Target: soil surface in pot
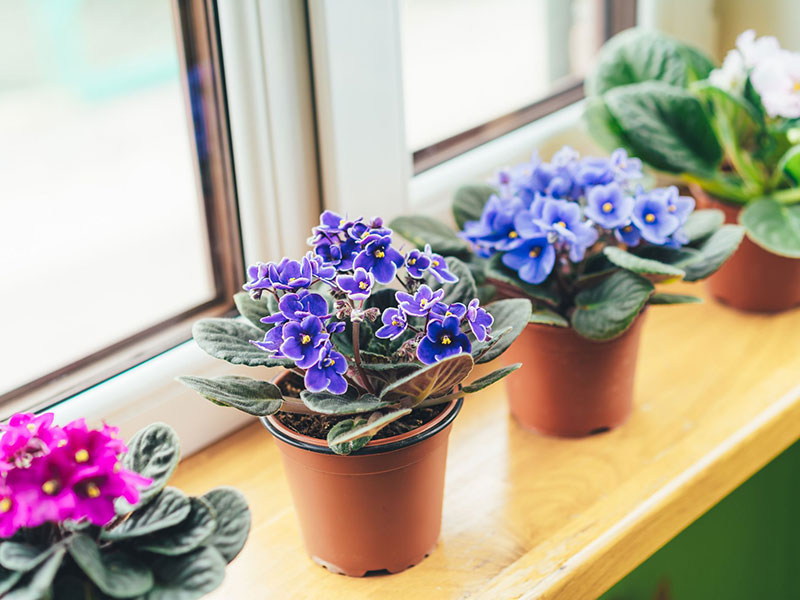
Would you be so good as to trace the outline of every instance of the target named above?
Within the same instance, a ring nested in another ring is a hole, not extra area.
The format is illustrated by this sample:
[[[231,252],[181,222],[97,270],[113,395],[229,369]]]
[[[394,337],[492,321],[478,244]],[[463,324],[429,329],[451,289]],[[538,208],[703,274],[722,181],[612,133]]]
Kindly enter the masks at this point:
[[[298,433],[317,439],[326,439],[328,433],[336,423],[358,415],[325,416],[280,412],[275,415],[283,424]],[[447,407],[449,403],[445,403],[435,406],[415,409],[408,415],[391,423],[379,431],[373,439],[377,440],[403,434],[422,426],[435,418]],[[301,379],[292,374],[276,382],[285,395],[297,397],[302,390]]]

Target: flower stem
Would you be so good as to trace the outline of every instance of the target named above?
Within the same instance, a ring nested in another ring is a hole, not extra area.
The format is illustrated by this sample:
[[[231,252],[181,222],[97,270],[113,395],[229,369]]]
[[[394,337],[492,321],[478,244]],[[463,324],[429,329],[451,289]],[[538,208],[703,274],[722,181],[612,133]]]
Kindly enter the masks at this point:
[[[360,339],[359,341],[360,326],[360,322],[353,322],[353,340],[354,358],[357,370],[362,381],[362,385],[372,394],[375,395],[375,391],[362,366],[360,351]]]

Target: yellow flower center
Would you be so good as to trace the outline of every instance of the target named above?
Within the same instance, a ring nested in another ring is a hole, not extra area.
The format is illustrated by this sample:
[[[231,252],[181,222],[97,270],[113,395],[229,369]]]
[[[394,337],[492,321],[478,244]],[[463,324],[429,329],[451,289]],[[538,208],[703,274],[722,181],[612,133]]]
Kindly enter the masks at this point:
[[[335,360],[329,357],[325,359],[325,367],[329,367],[335,364]]]
[[[32,433],[34,433],[36,431],[36,427],[35,424],[31,423],[30,423],[28,424],[27,425],[27,429]]]
[[[541,247],[536,246],[532,248],[529,253],[529,257],[534,258],[538,257],[541,253]]]
[[[396,327],[400,326],[400,323],[396,320],[392,320],[391,324]]]
[[[344,219],[340,219],[339,224],[340,227],[344,225],[346,222],[346,220]]]
[[[3,498],[0,502],[0,513],[6,513],[10,511],[12,507],[12,503],[10,499],[8,498]]]
[[[100,496],[101,492],[98,486],[93,482],[89,482],[86,487],[86,493],[89,498],[96,498]]]
[[[432,266],[434,267],[438,267],[440,263],[439,262],[438,260],[433,260],[432,262]]]
[[[75,452],[75,461],[79,463],[84,463],[88,461],[90,457],[89,452],[85,449],[81,449]]]
[[[623,227],[623,232],[628,233],[632,231],[633,229],[634,228],[630,225],[626,225],[628,226]]]
[[[652,213],[647,213],[645,216],[645,220],[647,223],[651,223],[655,222],[656,218],[654,214]]]
[[[518,237],[520,235],[515,231],[513,230],[509,232],[508,237],[512,239],[514,239]]]
[[[420,300],[420,306],[422,307],[426,306],[427,302],[427,300],[423,298],[423,299]]]
[[[445,318],[447,317],[454,316],[454,314],[448,310],[447,310],[445,314]]]
[[[612,212],[613,208],[613,204],[612,203],[607,201],[608,202],[603,203],[602,208],[601,206],[603,213],[608,213]]]
[[[377,258],[383,258],[385,255],[385,253],[383,249],[379,248],[375,250],[374,255]]]
[[[311,339],[311,338],[308,334],[304,334],[301,339],[301,343],[303,344],[307,344],[310,343]]]
[[[449,345],[451,342],[450,336],[444,335],[440,340],[443,345]]]
[[[418,261],[414,258],[409,258],[408,263],[408,264],[413,265]]]
[[[669,205],[668,210],[671,212],[675,212],[677,208],[676,205],[672,204],[674,205]]]
[[[114,473],[118,473],[121,469],[122,468],[120,463],[118,462],[114,464],[113,471]]]
[[[66,446],[68,442],[64,439],[60,440],[59,441],[57,444],[58,447],[62,447]]]
[[[59,486],[57,480],[52,479],[43,483],[41,488],[43,492],[49,495],[54,495],[58,492]]]
[[[561,226],[559,227],[565,228],[567,227],[566,223],[562,220],[555,223],[556,226]]]
[[[362,280],[359,284],[359,288],[363,290],[367,288],[368,286],[367,282],[363,281]]]
[[[798,93],[796,92],[800,92],[800,81],[795,81],[793,85],[793,92]]]
[[[294,277],[290,277],[288,281],[289,283],[293,282],[298,278]]]

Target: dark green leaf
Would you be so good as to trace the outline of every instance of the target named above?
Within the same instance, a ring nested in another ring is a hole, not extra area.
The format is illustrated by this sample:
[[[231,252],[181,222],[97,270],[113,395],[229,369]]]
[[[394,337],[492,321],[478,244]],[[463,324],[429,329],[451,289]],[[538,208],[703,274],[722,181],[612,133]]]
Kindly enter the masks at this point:
[[[569,327],[569,321],[561,315],[553,311],[545,309],[534,309],[529,319],[529,323],[533,323],[561,327]]]
[[[689,295],[665,293],[656,292],[649,298],[648,303],[655,305],[683,304],[694,303],[702,303],[701,299],[697,297]]]
[[[634,152],[628,144],[620,125],[608,109],[602,96],[592,96],[587,98],[585,102],[584,117],[589,133],[601,146],[610,151],[619,147],[625,148],[630,153]]]
[[[413,373],[390,384],[381,391],[380,398],[393,402],[400,402],[403,406],[412,407],[417,405],[427,398],[445,394],[451,391],[468,376],[474,365],[472,358],[469,354],[459,354],[444,359],[434,364],[423,367]]]
[[[16,587],[3,596],[3,600],[42,600],[48,597],[51,591],[51,587],[57,573],[62,564],[66,551],[63,546],[59,546],[50,554],[49,558],[36,569],[30,579],[23,580],[23,584]]]
[[[269,316],[272,314],[268,306],[268,299],[272,294],[265,293],[259,300],[255,300],[246,292],[239,292],[234,295],[234,301],[238,311],[244,317],[254,326],[264,331],[271,329],[272,325],[263,323],[259,319]]]
[[[175,557],[160,557],[152,566],[155,578],[155,586],[144,596],[144,600],[197,600],[219,587],[224,579],[225,571],[225,560],[217,549],[211,546],[204,546],[190,553]]]
[[[376,396],[369,394],[364,394],[356,398],[349,398],[346,396],[334,394],[326,391],[314,393],[306,391],[301,392],[301,398],[306,406],[312,410],[319,413],[337,415],[357,414],[366,412],[370,412],[384,408],[391,405],[391,403],[383,401]]]
[[[226,562],[230,562],[236,557],[243,547],[249,534],[251,523],[251,514],[246,499],[238,490],[228,487],[218,487],[207,492],[202,498],[212,506],[216,514],[217,528],[208,542],[216,548]]]
[[[685,281],[695,281],[703,279],[715,272],[733,253],[738,247],[744,235],[744,229],[736,225],[724,225],[714,233],[688,258],[674,264],[686,271]]]
[[[632,149],[634,154],[657,169],[670,172],[704,174],[716,170],[722,158],[722,152],[700,102],[686,90],[655,81],[651,81],[615,88],[606,93],[604,97],[607,108],[619,124],[624,133],[628,147]]]
[[[685,275],[684,271],[674,266],[650,259],[640,257],[613,246],[607,246],[603,250],[606,257],[614,264],[629,271],[636,273],[654,282],[662,282],[680,280]]]
[[[207,353],[212,356],[234,364],[240,364],[248,366],[289,366],[293,364],[291,360],[274,358],[267,352],[253,345],[250,341],[259,341],[264,339],[264,331],[245,322],[236,319],[215,318],[201,320],[195,323],[192,329],[193,336],[198,345]]]
[[[185,494],[176,488],[166,487],[161,493],[148,504],[136,510],[122,523],[111,529],[103,529],[101,533],[101,539],[110,540],[119,540],[135,538],[172,527],[182,522],[190,514],[191,504]]]
[[[477,340],[473,342],[471,355],[475,363],[478,364],[484,362],[481,357],[501,341],[504,336],[511,333],[512,329],[511,327],[505,327],[501,329],[492,329],[491,335],[482,342]]]
[[[128,452],[122,457],[122,463],[124,467],[151,479],[152,483],[145,488],[141,490],[138,505],[145,504],[155,497],[164,487],[171,476],[180,459],[180,443],[177,435],[172,428],[163,423],[153,423],[136,433],[128,444]],[[117,501],[117,511],[119,515],[129,512],[133,507],[122,498]]]
[[[480,378],[462,388],[462,392],[466,394],[470,393],[474,393],[483,389],[505,377],[513,372],[523,365],[520,363],[516,363],[491,372],[487,375]]]
[[[463,186],[457,189],[453,200],[452,209],[453,215],[459,228],[463,230],[465,222],[479,220],[485,205],[491,195],[497,193],[494,187],[483,184],[472,184]]]
[[[748,205],[740,214],[740,222],[747,230],[748,236],[758,245],[773,253],[783,256],[794,258],[800,258],[800,204],[791,206],[783,205],[770,198],[762,198]]]
[[[425,274],[425,282],[435,291],[441,288],[445,293],[441,301],[447,304],[458,302],[467,305],[471,300],[477,296],[477,289],[474,279],[470,270],[464,262],[454,257],[448,257],[446,260],[448,268],[459,280],[454,283],[449,283],[441,284],[429,274]]]
[[[492,325],[492,331],[500,331],[507,328],[512,330],[501,337],[499,342],[487,351],[477,362],[482,363],[488,362],[503,354],[525,328],[530,320],[532,312],[531,301],[525,298],[512,298],[493,302],[486,306],[486,310],[493,316],[494,321]]]
[[[524,294],[552,305],[557,305],[559,300],[557,295],[544,284],[535,285],[527,283],[521,280],[514,271],[505,266],[502,262],[502,254],[499,253],[492,256],[489,260],[486,267],[486,273],[487,279],[491,282],[492,280],[513,286]]]
[[[361,449],[371,440],[371,436],[363,436],[352,441],[340,442],[335,441],[340,435],[344,435],[353,430],[359,429],[367,424],[367,419],[358,417],[340,421],[332,427],[327,436],[327,441],[329,446],[336,454],[343,455],[348,455]]]
[[[180,555],[191,551],[207,541],[217,528],[217,523],[214,509],[207,501],[201,498],[191,497],[190,502],[191,509],[187,518],[177,525],[156,533],[141,542],[137,542],[137,548],[145,551],[165,555]]]
[[[120,552],[102,553],[95,542],[89,537],[83,534],[78,534],[70,540],[69,551],[72,558],[93,583],[103,592],[114,598],[134,598],[146,593],[152,588],[154,582],[152,572],[143,564],[133,556]]]
[[[0,546],[0,565],[6,569],[17,571],[26,572],[33,569],[43,562],[51,553],[54,547],[50,546],[42,548],[21,542],[11,541],[4,541]]]
[[[691,213],[683,227],[683,231],[687,236],[690,243],[706,238],[724,224],[724,214],[721,210],[715,209],[705,209],[703,210],[697,210]]]
[[[375,419],[366,420],[362,419],[353,420],[351,425],[337,429],[335,435],[331,435],[336,428],[332,428],[328,436],[328,446],[338,454],[349,453],[361,448],[384,427],[397,420],[411,413],[411,408],[404,408],[387,413]],[[349,448],[349,452],[342,451]]]
[[[223,376],[212,378],[206,378],[194,376],[182,376],[177,378],[180,382],[196,391],[209,400],[218,404],[235,408],[251,415],[259,417],[273,414],[281,408],[283,398],[279,388],[272,383],[241,376]]]
[[[389,227],[418,248],[422,249],[429,243],[433,252],[444,256],[465,255],[469,253],[469,246],[465,240],[457,236],[452,229],[439,221],[425,216],[400,216],[391,221]]]
[[[790,148],[781,158],[776,169],[783,171],[791,177],[795,184],[800,183],[800,145],[795,145]]]
[[[628,271],[618,271],[594,287],[581,291],[575,298],[576,308],[572,316],[572,324],[577,333],[589,339],[606,340],[619,336],[628,328],[644,306],[654,290],[653,284],[646,279]]]
[[[4,594],[13,588],[25,574],[21,571],[12,571],[4,568],[0,568],[0,595]]]

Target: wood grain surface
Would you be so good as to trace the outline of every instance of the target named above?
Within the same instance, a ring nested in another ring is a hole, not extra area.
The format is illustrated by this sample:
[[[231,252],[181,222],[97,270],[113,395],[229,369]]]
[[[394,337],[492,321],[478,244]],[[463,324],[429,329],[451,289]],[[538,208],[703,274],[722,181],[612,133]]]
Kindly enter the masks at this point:
[[[400,574],[356,579],[332,574],[311,562],[304,551],[278,453],[270,436],[256,423],[181,463],[173,484],[195,494],[221,484],[237,486],[249,499],[254,519],[250,538],[241,555],[229,567],[224,585],[208,597],[217,600],[312,598],[538,598],[575,600],[596,598],[733,489],[800,437],[800,310],[769,316],[740,313],[707,300],[703,305],[663,306],[649,311],[639,361],[634,415],[616,431],[578,440],[545,438],[523,430],[509,417],[503,384],[469,398],[454,424],[450,442],[441,541],[433,553],[420,564]],[[702,286],[669,285],[670,292],[704,294]]]

